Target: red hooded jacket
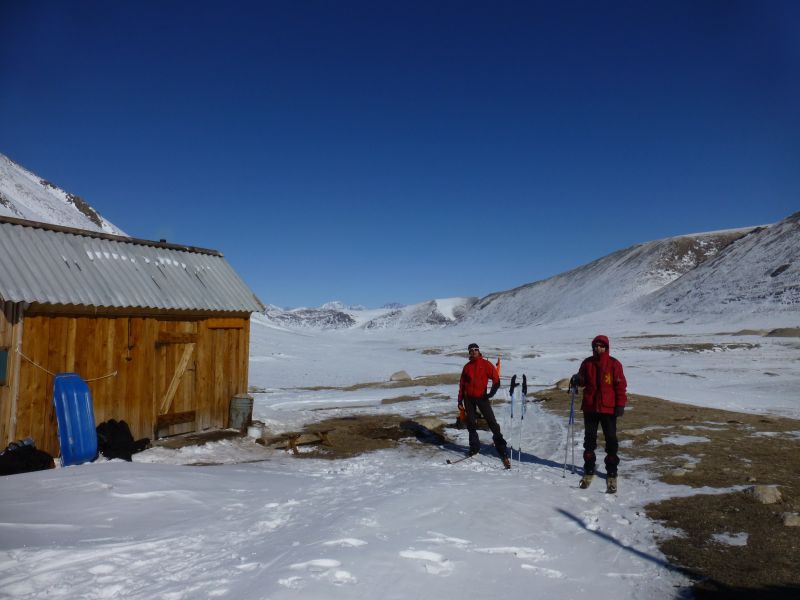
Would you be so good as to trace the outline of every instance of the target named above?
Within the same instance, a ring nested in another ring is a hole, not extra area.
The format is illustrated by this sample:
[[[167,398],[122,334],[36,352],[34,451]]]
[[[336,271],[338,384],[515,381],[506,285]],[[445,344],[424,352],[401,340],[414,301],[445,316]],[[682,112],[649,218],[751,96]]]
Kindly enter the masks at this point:
[[[584,360],[579,370],[580,382],[584,386],[583,399],[581,410],[587,412],[613,414],[617,406],[625,406],[627,402],[627,384],[621,363],[610,355],[610,346],[608,338],[603,335],[598,335],[591,343],[600,342],[606,344],[606,350],[598,356],[594,355]]]
[[[493,386],[498,385],[500,380],[497,370],[493,364],[481,356],[471,357],[469,362],[463,367],[459,385],[458,400],[461,401],[466,396],[475,398],[479,398],[487,393],[486,387],[489,379],[493,381]]]

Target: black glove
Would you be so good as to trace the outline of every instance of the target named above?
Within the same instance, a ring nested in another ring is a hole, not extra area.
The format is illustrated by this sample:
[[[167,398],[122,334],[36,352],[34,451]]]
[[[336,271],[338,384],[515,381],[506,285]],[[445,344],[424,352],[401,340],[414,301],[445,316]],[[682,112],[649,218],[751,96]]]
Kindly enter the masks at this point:
[[[495,395],[499,388],[499,380],[498,383],[492,385],[492,386],[489,393],[487,394],[486,395],[486,399],[491,399]]]
[[[615,413],[616,417],[623,417],[625,408],[623,407],[625,406],[617,406],[615,409]]]
[[[580,378],[579,374],[574,374],[570,379],[570,388],[573,389],[577,389],[579,385]]]

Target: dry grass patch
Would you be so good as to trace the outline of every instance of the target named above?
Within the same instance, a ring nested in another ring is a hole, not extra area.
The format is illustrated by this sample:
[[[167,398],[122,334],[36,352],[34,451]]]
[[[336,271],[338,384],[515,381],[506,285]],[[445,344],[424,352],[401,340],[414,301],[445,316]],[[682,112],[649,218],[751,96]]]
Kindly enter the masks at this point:
[[[309,433],[324,432],[326,443],[312,446],[300,453],[298,458],[317,458],[336,459],[347,458],[367,452],[394,447],[402,440],[410,438],[420,438],[439,443],[443,440],[441,426],[430,430],[411,419],[395,414],[387,415],[365,415],[331,418],[307,426],[304,431]]]
[[[429,387],[445,385],[458,385],[460,378],[460,373],[447,373],[445,374],[431,375],[418,377],[410,380],[373,382],[368,382],[356,384],[348,386],[318,386],[295,388],[294,389],[309,391],[341,391],[345,392],[356,391],[364,389],[391,389],[407,387]]]
[[[760,348],[760,344],[756,343],[718,343],[705,342],[701,343],[667,344],[648,346],[644,346],[640,349],[647,350],[666,351],[675,352],[692,353],[725,351],[738,350],[750,350]]]
[[[800,337],[800,328],[779,328],[771,331],[767,334],[767,337]]]
[[[665,500],[644,507],[649,516],[682,533],[659,541],[659,546],[671,561],[682,566],[696,576],[695,595],[699,598],[757,597],[761,598],[800,597],[800,529],[784,526],[781,517],[785,512],[800,512],[800,421],[776,417],[746,414],[669,402],[652,397],[629,395],[629,409],[618,422],[621,450],[621,483],[625,486],[625,462],[630,459],[649,459],[646,468],[666,483],[725,489],[738,486],[740,490],[713,495],[705,494]],[[782,503],[769,505],[760,504],[742,490],[756,484],[778,485],[783,499]],[[568,416],[569,396],[565,391],[549,390],[535,395],[544,399],[547,409]],[[726,543],[727,536],[738,536],[747,542],[741,545]]]

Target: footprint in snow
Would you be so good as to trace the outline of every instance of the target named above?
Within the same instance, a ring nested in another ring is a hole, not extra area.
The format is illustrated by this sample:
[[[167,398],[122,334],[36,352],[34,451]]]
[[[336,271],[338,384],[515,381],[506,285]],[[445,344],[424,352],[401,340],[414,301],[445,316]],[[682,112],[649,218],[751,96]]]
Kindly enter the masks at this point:
[[[350,547],[357,547],[362,546],[367,544],[367,542],[359,539],[353,538],[345,538],[341,539],[327,541],[322,543],[322,545],[327,546]]]
[[[317,573],[327,571],[333,568],[339,567],[342,564],[338,561],[333,559],[316,559],[301,563],[295,563],[289,566],[293,570],[305,570],[313,573]]]
[[[588,511],[586,511],[581,515],[586,529],[592,531],[596,531],[599,526],[599,515],[602,508],[598,506]]]
[[[617,523],[621,525],[631,525],[631,521],[625,517],[620,515],[614,515],[614,517]]]
[[[93,575],[104,575],[112,573],[116,570],[116,566],[109,564],[98,564],[88,569],[88,572]]]
[[[452,563],[436,552],[424,551],[407,550],[400,552],[400,556],[404,558],[421,561],[424,569],[428,574],[446,576],[450,575],[453,571],[453,567]]]
[[[297,570],[308,571],[313,578],[319,580],[325,580],[337,585],[357,583],[357,579],[349,572],[338,568],[341,564],[338,560],[330,559],[316,559],[309,561],[290,565],[290,569]],[[279,584],[296,589],[304,585],[302,578],[296,577],[291,577],[284,580],[279,580]]]
[[[491,547],[487,548],[476,548],[474,551],[487,554],[511,554],[518,558],[522,559],[535,560],[539,561],[547,558],[546,552],[540,548],[516,547]]]
[[[305,583],[302,577],[296,576],[291,576],[293,577],[283,578],[278,580],[278,584],[284,587],[291,589],[300,589],[304,587]]]
[[[522,569],[527,570],[533,571],[534,573],[542,575],[549,578],[560,579],[566,576],[560,571],[552,569],[544,568],[533,565],[523,563],[521,566]]]
[[[451,536],[433,531],[427,532],[434,537],[428,538],[422,538],[417,541],[423,542],[454,546],[458,548],[468,548],[472,543],[468,540]]]

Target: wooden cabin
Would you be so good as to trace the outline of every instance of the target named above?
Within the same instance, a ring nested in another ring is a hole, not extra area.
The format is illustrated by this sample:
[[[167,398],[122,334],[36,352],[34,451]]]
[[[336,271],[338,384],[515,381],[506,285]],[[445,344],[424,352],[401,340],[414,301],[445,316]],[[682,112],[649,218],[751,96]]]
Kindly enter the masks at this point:
[[[109,419],[126,420],[135,438],[154,437],[227,427],[231,398],[248,392],[249,316],[265,307],[217,251],[104,234],[0,216],[0,444],[30,436],[40,448],[58,457],[59,448],[52,396],[54,374],[74,371],[87,381],[92,393],[96,425]]]

